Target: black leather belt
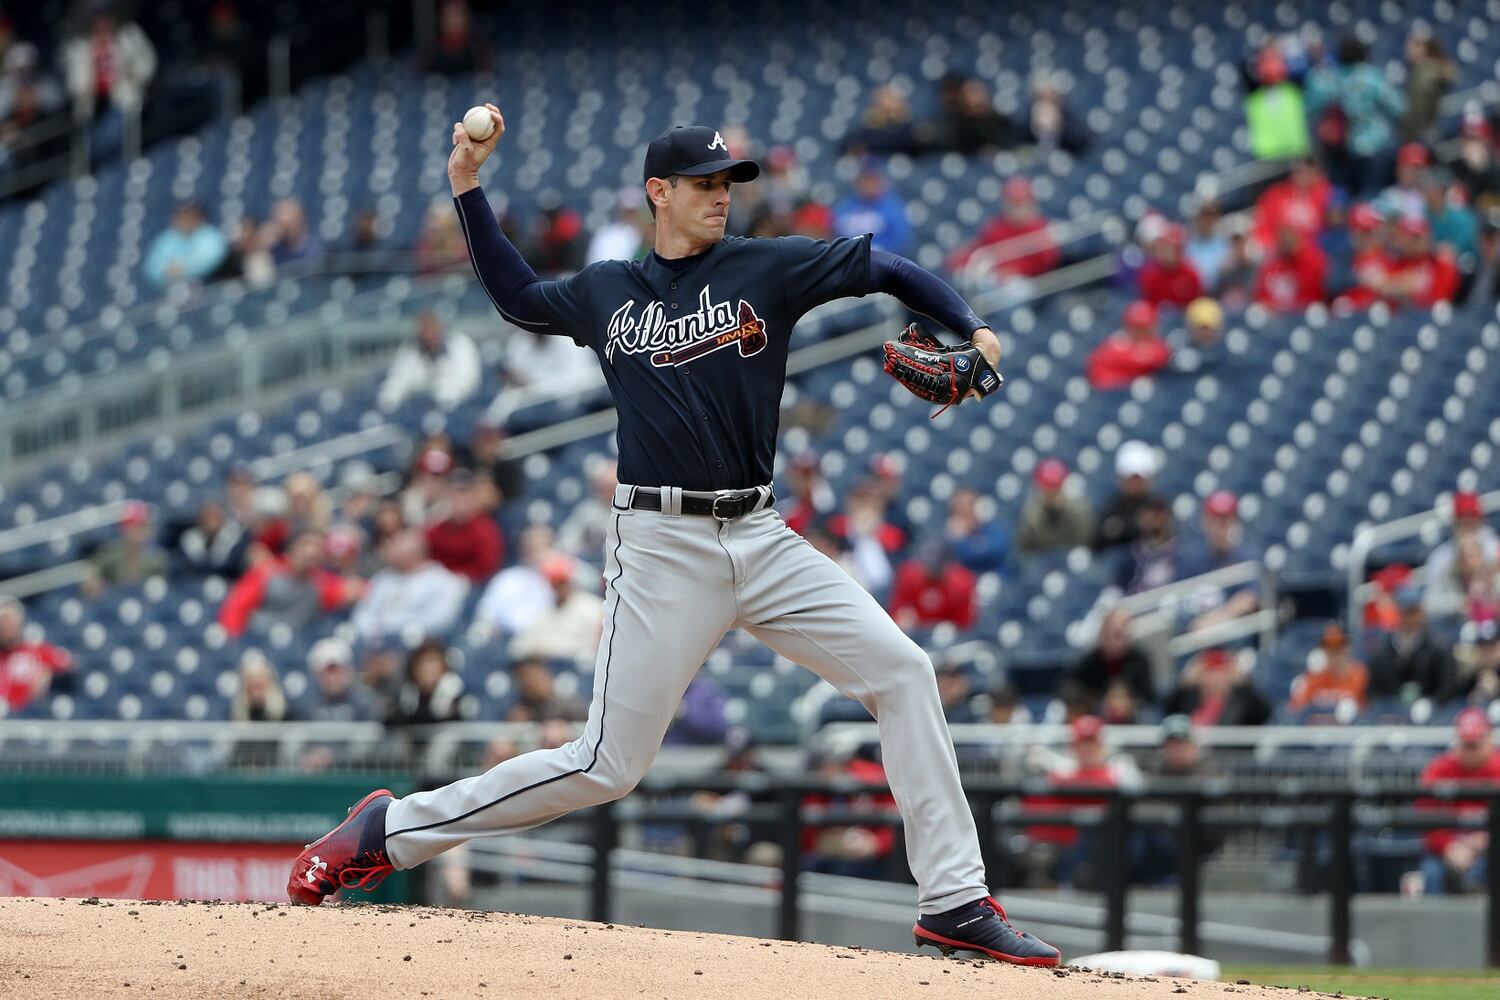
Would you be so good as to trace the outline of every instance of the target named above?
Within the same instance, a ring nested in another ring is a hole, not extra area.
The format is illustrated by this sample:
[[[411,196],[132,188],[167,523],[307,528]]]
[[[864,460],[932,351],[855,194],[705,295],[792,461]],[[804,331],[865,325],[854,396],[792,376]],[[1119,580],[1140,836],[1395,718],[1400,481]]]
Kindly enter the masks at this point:
[[[759,508],[763,493],[756,489],[720,492],[711,497],[683,495],[681,499],[681,513],[685,515],[708,516],[720,521],[730,521],[751,513]],[[662,500],[660,490],[642,487],[635,490],[630,503],[632,509],[658,512],[662,510]],[[769,507],[775,500],[774,490],[766,500],[765,506]]]

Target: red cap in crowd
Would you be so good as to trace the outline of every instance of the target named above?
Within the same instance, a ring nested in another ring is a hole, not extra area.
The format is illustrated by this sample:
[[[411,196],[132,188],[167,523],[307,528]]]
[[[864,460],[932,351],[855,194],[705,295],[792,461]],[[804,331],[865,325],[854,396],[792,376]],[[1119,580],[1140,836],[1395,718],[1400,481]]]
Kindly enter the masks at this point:
[[[1158,238],[1174,246],[1181,247],[1185,245],[1186,241],[1186,231],[1181,225],[1173,224],[1169,224],[1162,229]]]
[[[1366,202],[1354,206],[1351,210],[1348,217],[1348,224],[1351,229],[1358,232],[1371,232],[1379,227],[1381,219],[1377,210]]]
[[[1398,224],[1398,231],[1405,236],[1426,236],[1429,231],[1428,223],[1424,218],[1411,216],[1403,216]]]
[[[1058,489],[1063,485],[1069,474],[1069,470],[1066,464],[1057,458],[1050,458],[1041,462],[1037,467],[1034,474],[1034,479],[1037,485],[1045,489]]]
[[[1211,494],[1205,501],[1204,509],[1207,514],[1220,517],[1237,517],[1237,498],[1232,492],[1225,490],[1220,490]]]
[[[1153,327],[1157,322],[1157,310],[1151,303],[1138,300],[1130,304],[1125,311],[1123,318],[1124,325],[1128,327]]]
[[[1465,709],[1458,714],[1455,720],[1455,732],[1459,741],[1463,743],[1479,743],[1488,737],[1491,732],[1491,726],[1484,712],[1480,708],[1471,707]]]
[[[570,580],[574,574],[575,564],[571,557],[561,554],[555,554],[544,559],[539,568],[541,574],[548,583],[554,584]]]
[[[1077,743],[1096,741],[1101,739],[1105,726],[1101,719],[1092,715],[1081,715],[1071,723],[1071,730],[1072,742]]]
[[[1201,663],[1203,668],[1213,670],[1228,669],[1232,664],[1232,656],[1226,649],[1211,648],[1203,651],[1201,655]]]
[[[1482,505],[1479,495],[1472,491],[1461,491],[1455,493],[1453,497],[1453,516],[1457,519],[1479,519],[1483,517]]]
[[[1430,154],[1426,147],[1419,143],[1411,142],[1402,146],[1398,152],[1397,161],[1399,166],[1415,166],[1424,167],[1430,164]]]

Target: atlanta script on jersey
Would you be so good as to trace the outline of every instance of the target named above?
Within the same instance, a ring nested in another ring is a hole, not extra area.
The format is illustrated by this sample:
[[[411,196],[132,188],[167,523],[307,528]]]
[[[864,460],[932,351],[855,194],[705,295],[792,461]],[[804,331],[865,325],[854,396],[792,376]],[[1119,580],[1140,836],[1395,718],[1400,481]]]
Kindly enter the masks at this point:
[[[633,314],[637,303],[629,300],[611,315],[606,332],[605,358],[612,363],[617,350],[632,354],[650,352],[652,364],[659,367],[683,364],[734,344],[742,357],[751,357],[767,347],[766,325],[748,301],[739,298],[737,310],[729,301],[714,302],[710,286],[705,285],[700,293],[696,310],[673,320],[666,320],[666,310],[661,301],[647,303],[638,320]]]

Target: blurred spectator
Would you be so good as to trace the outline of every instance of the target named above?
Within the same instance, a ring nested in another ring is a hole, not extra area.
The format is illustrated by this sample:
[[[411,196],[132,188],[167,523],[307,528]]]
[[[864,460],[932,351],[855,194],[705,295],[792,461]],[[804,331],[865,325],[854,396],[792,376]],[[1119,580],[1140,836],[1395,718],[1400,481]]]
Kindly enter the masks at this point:
[[[483,507],[488,488],[478,481],[466,470],[458,470],[450,476],[447,516],[426,527],[426,542],[433,558],[437,563],[477,584],[489,580],[504,562],[504,541],[495,519]]]
[[[1272,716],[1272,708],[1263,695],[1254,687],[1250,677],[1242,672],[1228,651],[1220,649],[1207,649],[1194,656],[1180,675],[1177,687],[1166,700],[1163,709],[1168,715],[1177,714],[1188,716],[1195,725],[1214,725],[1233,726],[1265,724]]]
[[[258,514],[255,495],[258,484],[256,477],[247,464],[236,463],[231,465],[225,476],[224,494],[227,517],[240,524],[252,535],[259,526],[257,522]]]
[[[424,218],[423,225],[415,246],[416,269],[421,275],[466,269],[469,265],[469,253],[458,216],[450,202],[443,200],[430,206]]]
[[[1257,561],[1259,555],[1243,542],[1243,526],[1238,516],[1238,497],[1226,490],[1218,490],[1206,498],[1202,511],[1202,537],[1184,545],[1177,567],[1179,579],[1188,579],[1239,564]],[[1183,610],[1190,616],[1186,626],[1188,631],[1195,631],[1217,625],[1255,612],[1260,607],[1260,590],[1258,582],[1251,580],[1231,587],[1200,587],[1184,604]]]
[[[871,234],[871,247],[904,256],[909,250],[911,228],[906,217],[906,206],[899,194],[891,188],[877,163],[866,163],[855,178],[852,191],[833,205],[835,236],[850,237]]]
[[[1112,788],[1135,783],[1139,778],[1134,763],[1125,757],[1111,758],[1104,742],[1106,727],[1100,718],[1083,714],[1072,721],[1069,757],[1047,774],[1048,784],[1054,788]],[[1048,876],[1061,886],[1089,887],[1095,884],[1096,831],[1070,826],[1037,825],[1026,828],[1027,839],[1039,848],[1040,861],[1047,869]],[[1023,798],[1023,807],[1035,810],[1062,810],[1104,805],[1107,801],[1101,797],[1041,795]]]
[[[1139,535],[1138,514],[1147,501],[1156,497],[1153,481],[1158,472],[1158,461],[1155,449],[1142,441],[1130,441],[1122,444],[1116,454],[1115,465],[1117,492],[1101,513],[1093,545],[1096,550],[1132,543]]]
[[[1230,240],[1224,230],[1222,216],[1218,203],[1213,198],[1202,198],[1194,212],[1185,248],[1187,260],[1199,275],[1205,289],[1211,292],[1217,289],[1222,271],[1230,253]]]
[[[1425,565],[1426,609],[1431,617],[1438,618],[1465,613],[1467,583],[1457,572],[1459,549],[1466,539],[1474,539],[1479,550],[1469,557],[1472,566],[1500,564],[1500,535],[1485,522],[1482,498],[1476,492],[1460,490],[1453,493],[1451,501],[1451,537],[1433,549]]]
[[[1314,159],[1304,158],[1293,164],[1289,177],[1269,187],[1256,202],[1252,231],[1254,240],[1264,253],[1284,246],[1283,230],[1288,229],[1305,240],[1315,243],[1326,226],[1333,189]]]
[[[1251,153],[1260,160],[1287,160],[1307,156],[1310,146],[1307,116],[1301,88],[1289,79],[1287,61],[1275,45],[1266,45],[1255,61],[1253,72],[1253,86],[1244,101]]]
[[[1408,583],[1396,592],[1395,601],[1400,613],[1400,623],[1396,629],[1378,636],[1370,664],[1370,692],[1373,697],[1397,698],[1407,705],[1423,696],[1439,703],[1451,695],[1456,682],[1454,659],[1449,649],[1435,639],[1428,627],[1421,588]]]
[[[494,68],[493,52],[486,31],[473,25],[468,0],[441,0],[438,9],[438,19],[436,35],[430,48],[421,53],[418,61],[420,72],[458,77],[491,72]]]
[[[422,637],[444,633],[458,621],[469,588],[467,579],[429,559],[426,542],[416,529],[404,529],[384,542],[380,552],[385,567],[374,575],[352,612],[351,621],[361,641],[375,646],[410,629]]]
[[[314,682],[312,697],[306,709],[298,713],[300,717],[312,722],[363,722],[379,720],[379,707],[371,693],[358,681],[354,669],[354,654],[346,642],[336,638],[325,638],[314,644],[307,658],[308,671]]]
[[[990,262],[984,269],[984,274],[999,284],[1017,278],[1033,278],[1056,268],[1061,261],[1061,251],[1051,233],[1049,221],[1043,216],[1035,197],[1030,181],[1023,177],[1011,177],[1003,186],[1002,212],[984,226],[974,240],[955,251],[949,258],[949,268],[956,272],[964,271],[976,257]]]
[[[996,110],[985,84],[976,79],[955,75],[944,77],[939,86],[941,115],[937,128],[936,144],[939,148],[967,154],[996,152],[1014,143],[1019,136],[1015,125]]]
[[[1460,276],[1456,261],[1446,248],[1434,250],[1431,239],[1431,231],[1425,218],[1402,218],[1397,225],[1397,236],[1387,272],[1378,289],[1382,297],[1392,306],[1407,305],[1428,309],[1439,301],[1451,301],[1458,291]]]
[[[331,522],[332,504],[317,477],[306,471],[298,471],[287,475],[280,488],[269,487],[258,491],[257,504],[263,506],[264,514],[259,516],[254,541],[276,555],[284,551],[288,538],[302,531],[325,532]]]
[[[375,552],[366,552],[365,535],[357,525],[341,522],[332,526],[325,535],[325,566],[339,576],[362,579],[379,571],[379,555]]]
[[[641,187],[630,186],[621,189],[617,195],[614,219],[594,231],[587,249],[585,263],[590,264],[606,260],[630,261],[639,258],[648,247],[644,202]],[[456,219],[456,213],[449,208],[447,215]]]
[[[843,511],[828,517],[827,527],[849,550],[849,558],[857,570],[855,577],[872,593],[880,594],[891,586],[893,574],[892,560],[905,544],[905,533],[888,520],[886,502],[875,479],[864,479],[852,484],[846,496]]]
[[[404,522],[413,525],[425,525],[442,514],[449,489],[449,475],[453,470],[454,462],[451,452],[441,447],[421,447],[415,450],[417,457],[409,474],[407,482],[398,499]]]
[[[1046,74],[1037,74],[1033,77],[1029,110],[1025,125],[1031,142],[1044,152],[1060,149],[1072,153],[1081,152],[1089,146],[1090,138],[1086,127],[1079,123],[1068,110],[1061,92],[1053,78]]]
[[[177,545],[180,565],[188,571],[208,575],[235,577],[243,572],[249,539],[242,525],[230,518],[223,503],[215,498],[208,498],[200,503],[194,524],[179,536]]]
[[[148,88],[157,68],[157,54],[145,32],[133,22],[120,23],[106,0],[90,0],[85,21],[76,32],[64,40],[60,56],[75,121],[90,125],[90,139],[94,155],[115,156],[120,150],[125,116],[138,114],[144,104]]]
[[[229,253],[229,245],[223,234],[207,220],[200,205],[192,201],[180,203],[173,213],[170,226],[154,239],[145,259],[144,270],[147,279],[160,288],[179,281],[202,282],[219,271]]]
[[[1220,771],[1194,737],[1192,721],[1187,715],[1170,715],[1163,719],[1160,726],[1161,737],[1160,754],[1155,765],[1148,773],[1152,777],[1171,780],[1216,777]]]
[[[1418,22],[1408,36],[1405,51],[1407,61],[1406,108],[1400,124],[1400,138],[1402,142],[1432,142],[1437,138],[1436,127],[1439,117],[1441,100],[1458,79],[1457,66],[1448,56],[1442,44],[1425,24]]]
[[[1500,754],[1494,749],[1491,725],[1482,711],[1471,708],[1460,712],[1455,721],[1453,749],[1440,754],[1424,770],[1420,779],[1423,786],[1435,789],[1461,789],[1466,786],[1481,786],[1491,789],[1500,784]],[[1485,830],[1448,828],[1429,830],[1424,835],[1424,856],[1422,866],[1426,893],[1436,895],[1454,892],[1482,892],[1487,884],[1489,840]],[[1483,816],[1491,806],[1488,800],[1443,797],[1418,800],[1417,809],[1467,817]]]
[[[38,117],[52,114],[62,107],[64,96],[58,83],[44,69],[39,51],[32,43],[16,36],[12,22],[0,15],[0,122],[13,120],[24,91],[33,113]]]
[[[1090,353],[1086,362],[1086,372],[1090,383],[1096,390],[1105,391],[1127,388],[1135,379],[1152,376],[1170,364],[1171,355],[1167,342],[1159,335],[1157,327],[1158,317],[1156,307],[1145,301],[1135,301],[1126,308],[1122,321],[1122,329],[1104,340]]]
[[[157,544],[150,509],[144,502],[132,501],[126,505],[121,517],[119,536],[100,547],[91,557],[89,576],[83,581],[83,590],[90,596],[98,596],[107,586],[137,584],[151,577],[165,574],[168,569],[167,553]]]
[[[783,145],[770,148],[762,162],[762,174],[751,187],[758,188],[763,201],[764,210],[774,215],[783,216],[789,214],[807,198],[811,184],[810,176],[805,166],[801,164],[792,146]]]
[[[266,250],[277,267],[299,260],[308,259],[321,254],[323,247],[310,230],[301,201],[292,197],[278,199],[273,207],[270,218],[262,225],[259,235],[260,243]]]
[[[587,235],[584,231],[582,218],[577,212],[557,202],[553,195],[551,201],[543,199],[535,219],[532,236],[533,246],[531,254],[526,258],[538,274],[546,276],[575,272],[583,267],[587,248]]]
[[[837,507],[837,499],[831,487],[821,473],[818,456],[809,452],[803,452],[793,457],[789,467],[790,495],[777,506],[785,523],[799,534],[806,536],[814,525]]]
[[[1021,702],[1020,697],[1014,686],[1007,681],[1002,680],[994,685],[984,699],[986,703],[982,721],[994,725],[1030,725],[1033,721],[1030,712]]]
[[[306,629],[320,616],[350,605],[359,598],[363,588],[361,581],[338,577],[322,567],[323,537],[320,531],[306,530],[297,534],[287,543],[284,557],[270,557],[253,566],[229,591],[220,609],[219,622],[233,638],[251,629],[261,633],[278,623],[295,629]]]
[[[553,606],[553,592],[539,569],[543,563],[556,554],[553,532],[549,525],[540,522],[528,525],[522,532],[518,543],[519,557],[515,563],[498,573],[488,584],[476,608],[475,621],[488,627],[503,635],[514,636],[527,631],[541,615]]]
[[[1155,714],[1150,703],[1140,699],[1126,681],[1117,679],[1110,682],[1099,704],[1097,713],[1104,722],[1110,725],[1134,725],[1154,721]]]
[[[967,486],[956,488],[949,502],[949,513],[945,528],[945,538],[957,562],[974,573],[1003,572],[1009,556],[1010,538],[1004,527],[995,520],[992,503],[981,500],[977,491]]]
[[[1482,620],[1467,622],[1460,630],[1460,640],[1456,653],[1458,679],[1454,693],[1471,704],[1486,705],[1500,698],[1500,621],[1492,616]]]
[[[1153,306],[1165,304],[1183,307],[1204,294],[1204,287],[1199,275],[1184,254],[1186,235],[1182,227],[1169,223],[1149,245],[1149,258],[1141,269],[1138,278],[1140,297]]]
[[[1039,463],[1033,475],[1033,488],[1022,509],[1017,534],[1018,545],[1023,552],[1035,553],[1088,545],[1094,534],[1094,521],[1092,512],[1084,498],[1069,495],[1065,489],[1069,468],[1060,459],[1050,458]]]
[[[516,386],[540,388],[548,397],[565,397],[601,381],[599,365],[593,352],[578,345],[569,337],[523,330],[517,330],[507,339],[503,359],[503,370],[506,383]]]
[[[464,692],[463,679],[450,668],[446,646],[438,639],[427,639],[413,649],[406,659],[405,680],[398,696],[393,716],[387,721],[392,725],[426,725],[460,720],[462,716],[460,699]]]
[[[559,530],[559,548],[579,558],[593,560],[603,551],[613,508],[615,490],[618,484],[616,462],[611,459],[601,459],[590,476],[591,493],[575,505]]]
[[[552,606],[540,614],[527,630],[518,635],[512,646],[512,653],[517,656],[575,660],[592,662],[597,652],[603,623],[603,603],[599,597],[575,586],[576,564],[570,556],[555,554],[543,561],[539,568],[542,576],[552,591]]]
[[[269,251],[261,242],[260,227],[252,216],[244,215],[230,228],[232,233],[228,241],[225,255],[219,267],[208,280],[240,279],[253,289],[268,286],[275,278],[275,263]]]
[[[34,700],[47,694],[53,683],[55,675],[72,670],[72,657],[67,651],[44,641],[28,641],[26,637],[26,611],[24,605],[14,597],[0,594],[0,703],[0,713],[18,711]]]
[[[805,870],[822,873],[864,878],[879,878],[886,874],[886,865],[895,846],[894,827],[839,826],[806,827],[803,842]],[[831,781],[836,787],[845,783],[857,785],[887,785],[885,772],[879,763],[856,756],[845,762],[829,753],[814,753],[808,763],[807,769],[811,776]],[[888,792],[848,791],[836,790],[830,793],[809,794],[803,798],[802,808],[815,814],[825,810],[845,810],[857,812],[881,811],[896,815],[895,799]]]
[[[1174,517],[1167,501],[1161,496],[1154,495],[1145,497],[1136,514],[1138,535],[1130,544],[1128,556],[1120,565],[1116,583],[1128,596],[1171,584],[1182,578],[1179,569],[1180,546]]]
[[[1497,597],[1500,593],[1499,566],[1488,554],[1482,536],[1476,533],[1460,535],[1456,541],[1456,555],[1446,572],[1434,574],[1429,564],[1427,576],[1428,588],[1426,602],[1427,609],[1433,617],[1446,622],[1494,617],[1497,611]]]
[[[1112,683],[1122,680],[1137,700],[1147,706],[1155,701],[1155,686],[1152,678],[1150,661],[1142,650],[1132,641],[1130,630],[1131,616],[1123,610],[1115,609],[1106,614],[1100,624],[1095,644],[1067,673],[1064,683],[1071,685],[1092,704],[1098,704]]]
[[[1146,777],[1163,784],[1198,783],[1221,777],[1222,772],[1195,738],[1192,721],[1186,715],[1171,715],[1161,721],[1159,752],[1147,767]],[[1170,821],[1162,823],[1144,822],[1133,839],[1130,851],[1132,881],[1161,885],[1170,884],[1177,873],[1180,851],[1177,824]],[[1204,857],[1219,850],[1226,838],[1224,833],[1205,831],[1199,847]]]
[[[1468,205],[1462,187],[1450,185],[1446,176],[1435,171],[1429,173],[1424,182],[1423,192],[1427,219],[1435,241],[1462,261],[1467,258],[1471,263],[1481,253],[1479,219]]]
[[[1386,222],[1375,208],[1368,204],[1359,204],[1350,209],[1348,224],[1352,254],[1349,287],[1342,289],[1337,304],[1353,309],[1366,309],[1378,299],[1396,263],[1385,247]]]
[[[424,310],[418,317],[415,342],[404,345],[398,350],[379,392],[379,405],[386,411],[392,411],[411,395],[421,393],[430,395],[443,409],[451,409],[474,393],[481,383],[482,369],[478,351],[472,340],[462,333],[448,333],[437,315],[430,310]]]
[[[1293,681],[1288,707],[1293,713],[1308,708],[1332,710],[1347,699],[1362,709],[1366,703],[1369,685],[1369,674],[1365,665],[1354,659],[1346,634],[1340,625],[1330,622],[1325,628],[1320,645],[1309,654],[1306,670]]]
[[[516,662],[512,668],[515,698],[506,715],[508,722],[538,722],[550,719],[557,719],[573,722],[584,722],[588,715],[588,705],[583,699],[572,695],[561,695],[556,692],[553,672],[543,658],[527,657]]]
[[[968,724],[980,721],[971,704],[972,693],[970,677],[962,664],[954,662],[940,662],[935,666],[936,684],[946,721],[950,724]]]
[[[778,235],[800,235],[819,240],[829,240],[833,238],[833,215],[830,207],[808,196],[801,200],[788,219],[784,231]]]
[[[928,130],[914,122],[908,102],[900,89],[888,83],[872,91],[870,102],[861,117],[860,125],[844,141],[844,153],[856,155],[872,154],[879,155],[921,152],[928,143],[922,136]]]
[[[292,716],[275,667],[259,650],[249,649],[241,657],[238,668],[238,685],[230,706],[230,720],[237,722],[287,722]]]
[[[1221,338],[1224,322],[1224,310],[1215,299],[1204,297],[1190,303],[1184,315],[1184,327],[1168,335],[1167,341],[1171,354],[1170,370],[1178,373],[1193,374],[1210,370],[1225,365],[1226,359]]]
[[[1229,240],[1229,253],[1220,271],[1217,289],[1217,299],[1225,309],[1236,312],[1241,311],[1249,305],[1253,296],[1258,273],[1257,265],[1251,253],[1248,236],[1242,231],[1231,232]]]
[[[729,728],[726,712],[728,697],[723,687],[711,678],[700,673],[688,685],[664,740],[666,745],[718,746],[725,743]]]
[[[40,138],[32,128],[53,118],[62,108],[62,97],[55,85],[38,68],[35,51],[25,42],[21,48],[12,48],[0,64],[0,172],[25,167],[66,155],[67,137]]]
[[[1459,157],[1453,168],[1456,180],[1471,194],[1476,209],[1483,213],[1500,206],[1500,163],[1497,163],[1492,127],[1483,117],[1466,115],[1460,136]]]
[[[1316,133],[1335,171],[1335,180],[1355,198],[1377,190],[1389,177],[1389,158],[1397,139],[1394,124],[1407,110],[1403,96],[1387,81],[1381,69],[1368,62],[1368,46],[1351,33],[1339,42],[1337,65],[1308,77],[1306,100],[1309,118],[1317,123]]]
[[[350,249],[358,253],[366,253],[377,251],[383,238],[382,234],[386,227],[378,211],[371,207],[364,207],[355,213],[351,226]],[[448,210],[448,205],[438,202],[436,206]],[[447,214],[456,219],[456,214],[450,210]]]
[[[474,422],[466,454],[462,458],[462,464],[472,470],[482,486],[486,486],[484,501],[485,508],[493,512],[499,509],[503,504],[520,496],[524,487],[524,474],[520,459],[503,457],[507,437],[506,430],[500,422],[482,413]]]
[[[1383,191],[1378,200],[1384,210],[1397,219],[1418,219],[1426,217],[1424,186],[1431,167],[1431,155],[1425,146],[1418,143],[1407,143],[1397,151],[1395,183]]]
[[[890,599],[890,614],[903,630],[949,623],[963,630],[972,627],[976,618],[974,574],[955,561],[947,544],[940,539],[928,539],[917,546],[913,557],[902,564],[897,571]]]

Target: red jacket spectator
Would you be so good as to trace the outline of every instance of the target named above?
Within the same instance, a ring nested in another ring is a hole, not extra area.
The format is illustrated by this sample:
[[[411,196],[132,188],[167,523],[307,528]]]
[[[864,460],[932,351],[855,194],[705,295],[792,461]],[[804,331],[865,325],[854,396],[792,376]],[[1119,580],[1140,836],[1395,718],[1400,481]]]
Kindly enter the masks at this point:
[[[302,624],[318,614],[334,611],[357,598],[359,588],[319,565],[323,548],[322,536],[315,532],[303,532],[289,541],[286,558],[270,557],[254,566],[231,588],[220,609],[219,621],[232,637],[242,636],[258,612],[264,610],[278,619],[292,625]]]
[[[1257,276],[1255,302],[1276,311],[1298,311],[1323,300],[1328,266],[1326,256],[1315,242],[1289,228],[1282,228],[1277,252],[1266,259]]]
[[[1333,189],[1314,162],[1306,159],[1294,165],[1291,177],[1268,188],[1256,204],[1252,231],[1254,239],[1259,246],[1268,251],[1277,246],[1280,229],[1289,228],[1301,236],[1304,243],[1316,241],[1326,225],[1326,217]]]
[[[1379,246],[1373,246],[1356,254],[1351,265],[1356,285],[1341,296],[1339,300],[1357,309],[1366,309],[1381,298],[1377,289],[1383,288],[1397,263]]]
[[[1148,302],[1138,301],[1128,307],[1123,318],[1123,329],[1108,338],[1091,352],[1086,363],[1087,377],[1095,389],[1110,390],[1124,388],[1137,378],[1149,376],[1166,367],[1171,359],[1171,352],[1166,340],[1157,333],[1157,311]]]
[[[1048,776],[1048,783],[1055,788],[1084,787],[1115,787],[1118,783],[1117,777],[1108,760],[1107,753],[1102,743],[1103,721],[1094,716],[1085,715],[1073,720],[1071,747],[1075,764],[1073,768],[1054,772]],[[1103,798],[1038,795],[1024,797],[1023,807],[1037,810],[1048,809],[1060,810],[1107,804]],[[1068,848],[1074,846],[1082,835],[1078,827],[1040,825],[1027,828],[1027,835],[1034,841]]]
[[[1443,753],[1430,762],[1420,777],[1421,785],[1428,787],[1444,784],[1500,785],[1500,752],[1493,748],[1489,723],[1480,709],[1465,709],[1455,721],[1456,744],[1454,749]],[[1417,809],[1441,811],[1459,815],[1484,815],[1489,803],[1481,799],[1447,799],[1427,798],[1416,802]],[[1423,836],[1428,853],[1441,857],[1449,846],[1463,831],[1455,829],[1433,829]]]
[[[45,642],[29,642],[24,639],[25,611],[20,602],[11,597],[0,597],[0,699],[12,712],[20,709],[48,690],[54,675],[70,669],[72,664],[71,656],[65,650]]]
[[[1140,270],[1138,277],[1141,298],[1152,305],[1168,304],[1183,307],[1205,294],[1202,282],[1196,270],[1184,255],[1185,234],[1180,226],[1170,225],[1151,243],[1150,258]]]
[[[940,544],[934,552],[924,552],[922,556],[903,563],[897,571],[890,600],[890,615],[903,627],[929,627],[946,622],[961,628],[972,627],[977,616],[974,604],[975,577],[972,572],[950,559]]]
[[[1002,252],[1006,259],[996,261],[989,269],[989,273],[998,278],[1015,277],[1035,277],[1055,269],[1061,261],[1061,250],[1050,235],[1049,222],[1041,215],[1030,184],[1025,178],[1015,177],[1006,182],[1004,189],[1004,209],[1002,214],[989,222],[975,239],[949,257],[949,267],[956,272],[965,268],[978,251],[996,244],[1026,237],[1025,243]]]
[[[863,792],[850,796],[838,796],[815,794],[804,796],[803,807],[841,807],[853,811],[888,811],[894,814],[897,808],[894,797],[890,793]],[[878,763],[854,757],[841,767],[831,761],[818,772],[833,777],[842,777],[861,784],[886,785],[887,779],[882,766]],[[889,855],[895,844],[895,827],[886,825],[874,827],[858,827],[874,838],[875,858],[883,858]],[[814,852],[822,835],[828,828],[808,826],[804,829],[802,846],[805,852]]]
[[[484,582],[498,570],[504,559],[504,541],[497,524],[485,509],[485,490],[469,473],[461,470],[450,478],[449,514],[446,519],[429,525],[425,532],[430,557],[450,571],[464,576],[474,583]]]

